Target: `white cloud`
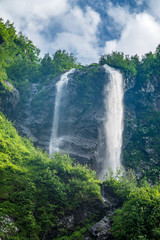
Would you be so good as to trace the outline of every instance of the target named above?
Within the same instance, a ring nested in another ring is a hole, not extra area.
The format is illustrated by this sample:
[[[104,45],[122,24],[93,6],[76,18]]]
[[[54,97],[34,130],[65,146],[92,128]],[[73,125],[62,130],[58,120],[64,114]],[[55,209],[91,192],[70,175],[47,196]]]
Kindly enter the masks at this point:
[[[64,13],[68,10],[69,5],[67,0],[24,0],[1,0],[0,6],[1,4],[0,11],[2,17],[13,18],[13,20],[16,20],[15,17],[21,18],[30,19],[36,18],[45,20],[52,16],[56,16],[60,15]]]
[[[62,25],[65,31],[61,33],[57,34],[57,36],[53,44],[55,45],[54,49],[55,51],[55,48],[64,49],[68,49],[72,52],[77,52],[78,58],[81,62],[89,63],[93,61],[97,61],[99,56],[98,51],[96,34],[98,25],[100,21],[100,19],[99,15],[90,8],[87,8],[85,13],[79,8],[75,7],[77,8],[71,10],[66,16],[64,16]]]
[[[128,7],[123,7],[119,6],[115,7],[111,4],[109,9],[108,10],[108,15],[112,17],[116,23],[120,26],[124,26],[131,17],[129,12]]]
[[[115,7],[111,6],[111,8],[108,13],[113,17],[114,21],[118,24],[119,24],[122,29],[120,39],[106,42],[105,51],[104,49],[105,53],[106,53],[114,51],[124,52],[126,54],[132,55],[137,54],[141,56],[142,55],[150,51],[154,52],[157,46],[160,42],[160,22],[155,19],[150,13],[145,12],[136,14],[134,13],[130,13],[123,8],[119,7]]]
[[[0,5],[0,16],[5,20],[9,19],[12,23],[13,21],[15,26],[18,31],[23,31],[23,33],[29,37],[39,48],[42,48],[43,53],[46,48],[47,43],[47,39],[44,39],[41,33],[41,32],[46,31],[48,27],[50,22],[50,18],[56,18],[60,16],[61,16],[67,12],[70,6],[68,3],[68,0],[33,0],[1,0]]]
[[[113,6],[112,4],[108,5],[108,15],[112,17],[115,23],[113,25],[106,26],[106,30],[113,26],[114,31],[118,31],[120,37],[106,42],[105,47],[100,49],[98,44],[101,43],[101,35],[98,40],[97,32],[102,19],[96,11],[89,7],[85,9],[82,9],[76,5],[77,1],[75,0],[0,0],[0,16],[5,20],[9,19],[10,21],[15,23],[17,30],[22,32],[32,40],[35,45],[41,49],[42,54],[49,52],[52,54],[58,49],[64,49],[75,54],[79,61],[83,63],[90,63],[98,60],[100,54],[106,53],[114,51],[118,51],[133,55],[136,54],[141,55],[147,52],[155,50],[160,41],[160,0],[136,0],[137,4],[142,5],[148,3],[148,9],[144,12],[136,13],[130,12],[128,7]]]
[[[66,0],[8,0],[1,0],[0,5],[0,15],[3,19],[13,21],[18,31],[23,31],[23,33],[31,39],[36,46],[40,48],[42,53],[50,52],[51,53],[55,52],[58,49],[64,49],[70,52],[77,53],[78,60],[86,63],[94,61],[98,59],[98,48],[94,48],[97,46],[97,39],[96,34],[100,18],[99,14],[94,11],[90,8],[83,10],[75,5],[71,5],[72,1]],[[56,29],[58,28],[62,30]]]
[[[148,6],[149,7],[148,12],[152,15],[159,19],[160,19],[160,1],[158,0],[147,0]]]
[[[98,60],[99,56],[96,46],[94,49],[94,47],[90,41],[91,40],[86,41],[85,37],[87,36],[73,34],[71,33],[59,33],[57,37],[55,42],[54,43],[56,47],[55,51],[56,50],[58,46],[58,49],[70,49],[70,52],[77,52],[78,60],[80,60],[80,62],[86,63],[90,63]]]
[[[69,31],[72,32],[79,34],[91,35],[95,35],[95,33],[97,29],[98,23],[99,25],[100,19],[99,14],[94,11],[89,7],[87,7],[85,12],[84,12],[78,7],[74,7],[76,8],[71,9],[71,11],[67,13],[62,24],[63,25],[65,29],[70,27]]]

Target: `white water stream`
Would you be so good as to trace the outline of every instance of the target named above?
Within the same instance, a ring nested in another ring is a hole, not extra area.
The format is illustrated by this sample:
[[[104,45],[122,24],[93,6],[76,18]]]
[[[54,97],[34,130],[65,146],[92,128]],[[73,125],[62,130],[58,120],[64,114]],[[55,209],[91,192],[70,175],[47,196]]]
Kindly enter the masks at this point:
[[[68,75],[74,72],[74,69],[71,69],[71,70],[63,74],[58,82],[57,81],[56,88],[56,96],[55,100],[54,115],[53,121],[52,132],[50,140],[49,149],[49,153],[51,156],[54,152],[58,152],[60,150],[59,147],[59,146],[61,139],[62,138],[58,137],[59,123],[59,118],[61,102],[63,95],[63,94],[65,90],[65,86],[67,86],[69,79]]]
[[[103,178],[108,169],[112,169],[115,174],[116,170],[122,168],[121,159],[122,138],[123,136],[123,93],[124,95],[123,88],[123,80],[122,76],[120,72],[106,65],[105,66],[106,72],[110,73],[109,74],[109,82],[105,87],[104,91],[105,97],[104,101],[105,105],[105,112],[104,127],[106,142],[106,147],[105,145],[106,153],[105,160],[102,172],[101,174],[101,178]]]

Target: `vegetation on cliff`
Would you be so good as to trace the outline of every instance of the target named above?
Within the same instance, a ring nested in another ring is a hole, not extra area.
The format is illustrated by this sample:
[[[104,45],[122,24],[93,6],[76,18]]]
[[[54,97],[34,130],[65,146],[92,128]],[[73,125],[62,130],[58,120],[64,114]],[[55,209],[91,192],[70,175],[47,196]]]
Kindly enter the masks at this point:
[[[30,141],[24,138],[20,137],[15,129],[7,119],[0,113],[0,190],[0,237],[3,239],[25,239],[43,239],[46,234],[57,224],[57,219],[58,215],[62,215],[68,211],[75,208],[84,201],[93,199],[100,198],[100,190],[99,181],[97,180],[94,172],[78,164],[74,164],[67,155],[55,154],[50,160],[47,154],[42,152],[40,149],[35,149]]]
[[[21,92],[21,96],[25,96],[27,88],[31,83],[36,82],[43,82],[48,80],[56,76],[61,73],[66,71],[72,68],[80,66],[73,54],[70,54],[65,51],[58,50],[53,56],[46,54],[43,58],[39,56],[40,50],[34,46],[31,40],[30,40],[20,32],[21,33],[17,33],[15,29],[13,24],[11,24],[8,20],[5,24],[1,18],[0,21],[0,89],[1,93],[6,90],[13,90],[8,88],[8,86],[4,81],[8,81]]]
[[[149,81],[155,77],[160,77],[160,69],[159,71],[160,63],[160,45],[158,45],[156,49],[155,53],[150,52],[145,54],[142,58],[141,60],[138,55],[132,56],[124,55],[124,53],[118,52],[114,52],[111,54],[106,54],[101,56],[99,62],[100,66],[106,64],[110,66],[120,70],[124,75],[125,78],[130,78],[134,77],[136,82],[136,85],[139,86],[143,84],[145,84],[145,82]]]
[[[116,240],[156,240],[160,239],[160,184],[156,184],[152,186],[145,180],[138,182],[134,175],[131,171],[127,173],[118,173],[117,176],[114,176],[113,173],[109,174],[104,182],[104,186],[108,188],[108,187],[113,189],[117,196],[117,198],[120,198],[123,203],[122,208],[117,210],[116,211],[113,217],[112,233]]]

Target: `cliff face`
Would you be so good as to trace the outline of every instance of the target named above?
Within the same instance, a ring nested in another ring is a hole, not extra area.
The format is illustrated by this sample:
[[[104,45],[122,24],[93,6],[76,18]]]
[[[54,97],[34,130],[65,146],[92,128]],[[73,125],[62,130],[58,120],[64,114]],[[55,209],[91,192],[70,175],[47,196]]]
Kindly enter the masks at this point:
[[[77,70],[69,76],[69,81],[66,89],[63,94],[60,111],[59,126],[58,136],[62,139],[60,146],[61,152],[69,153],[71,157],[75,158],[82,164],[87,164],[98,171],[103,167],[100,159],[103,159],[104,144],[100,144],[99,138],[104,139],[103,126],[103,121],[105,109],[104,106],[104,86],[109,82],[109,77],[104,68],[97,65],[93,65],[82,70]],[[123,164],[127,167],[133,168],[141,175],[144,170],[154,178],[154,175],[157,175],[160,156],[159,146],[160,142],[159,132],[160,128],[160,84],[158,78],[154,78],[142,85],[135,83],[135,79],[124,79],[125,88],[124,101],[124,123],[123,146]],[[30,87],[28,100],[24,103],[21,103],[21,107],[15,115],[16,125],[20,133],[32,138],[36,145],[48,151],[53,122],[56,91],[56,84],[60,79],[60,75],[43,86],[39,84],[34,84]]]
[[[126,166],[134,168],[140,175],[144,172],[154,180],[158,175],[160,162],[160,150],[159,152],[160,140],[159,134],[160,126],[160,83],[158,78],[154,78],[147,81],[142,86],[137,84],[132,88],[126,92],[124,97],[125,113],[124,145],[123,156],[124,162]],[[128,136],[129,141],[125,140],[125,136]]]
[[[69,81],[66,89],[62,97],[60,111],[58,136],[62,138],[60,146],[61,151],[67,153],[72,157],[77,159],[80,163],[89,165],[95,169],[96,165],[99,131],[104,115],[104,98],[103,93],[104,85],[107,84],[108,76],[103,67],[99,67],[95,67],[87,68],[83,71],[77,70],[69,76]],[[30,95],[28,101],[21,108],[20,113],[15,123],[20,133],[32,138],[36,145],[47,151],[49,150],[49,143],[51,135],[53,122],[56,91],[56,84],[60,79],[60,75],[44,86],[39,90],[40,86],[37,84],[33,84],[30,90]]]

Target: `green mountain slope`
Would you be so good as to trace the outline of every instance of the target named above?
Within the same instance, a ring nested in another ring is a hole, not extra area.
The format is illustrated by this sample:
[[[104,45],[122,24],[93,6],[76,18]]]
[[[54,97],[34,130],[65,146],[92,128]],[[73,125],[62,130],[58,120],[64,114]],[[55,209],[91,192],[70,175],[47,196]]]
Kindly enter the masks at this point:
[[[18,135],[17,132],[10,122],[6,120],[4,116],[0,113],[0,198],[0,236],[4,239],[43,239],[43,236],[53,227],[57,225],[57,216],[75,208],[84,201],[93,199],[100,198],[100,189],[99,182],[96,180],[95,173],[88,169],[79,165],[74,165],[67,155],[63,156],[59,154],[54,155],[51,159],[39,149],[35,149],[30,141],[23,138]]]

